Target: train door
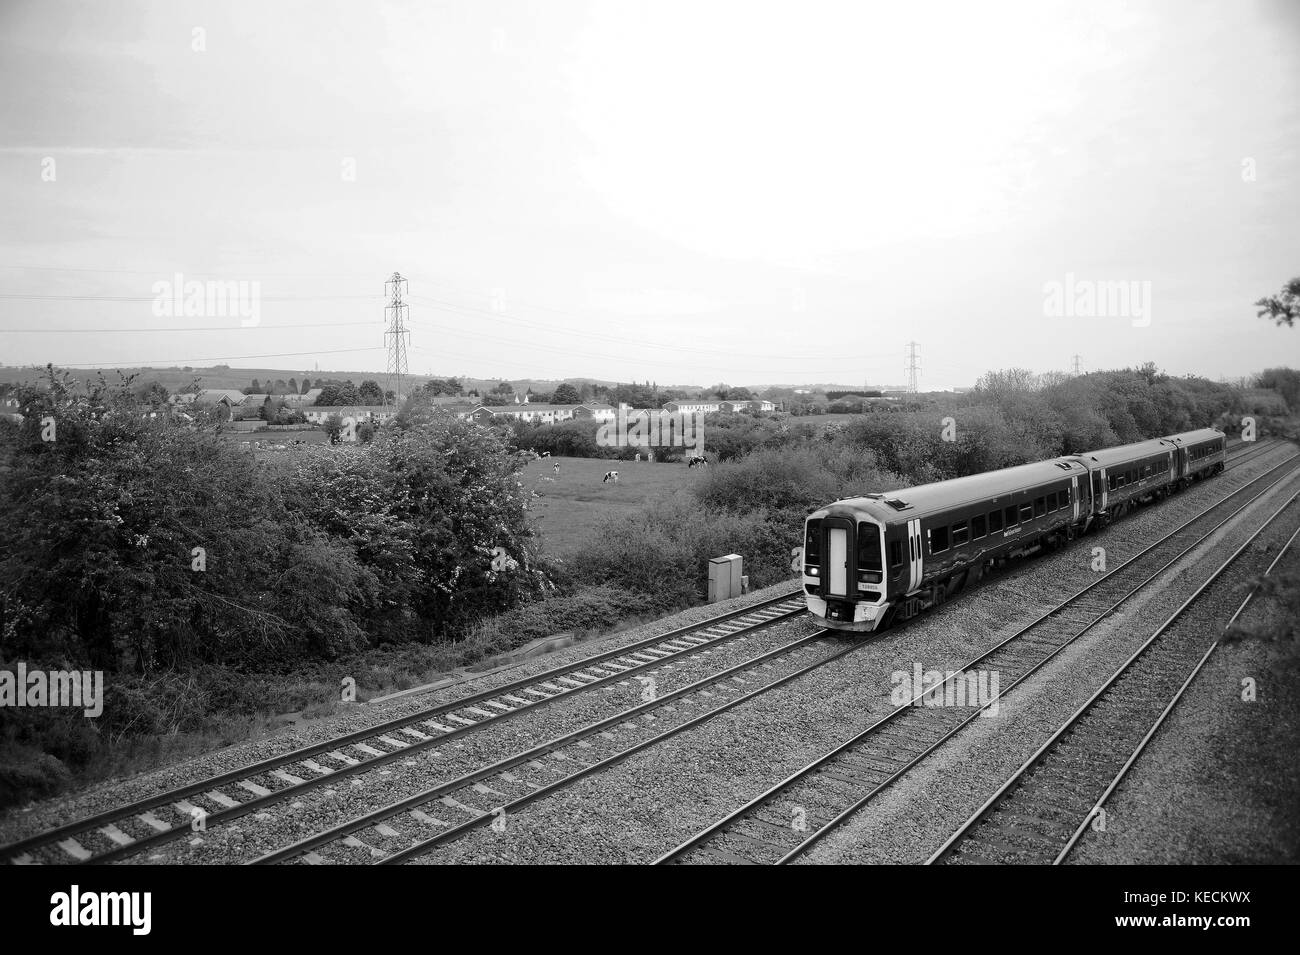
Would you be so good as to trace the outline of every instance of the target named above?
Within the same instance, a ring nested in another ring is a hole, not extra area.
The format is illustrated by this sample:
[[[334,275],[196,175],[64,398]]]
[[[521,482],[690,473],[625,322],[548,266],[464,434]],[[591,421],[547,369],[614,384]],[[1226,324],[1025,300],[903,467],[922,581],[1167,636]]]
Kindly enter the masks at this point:
[[[841,518],[827,518],[822,521],[825,537],[824,552],[826,556],[823,572],[823,578],[826,596],[844,598],[850,596],[851,570],[849,564],[852,554],[852,522]]]
[[[1080,510],[1079,487],[1078,475],[1072,476],[1072,487],[1071,491],[1072,503],[1072,522],[1078,522],[1080,515]]]
[[[919,587],[923,576],[922,555],[920,518],[909,520],[907,525],[909,569],[907,589],[909,593]]]
[[[1094,508],[1100,511],[1104,512],[1108,505],[1108,481],[1105,467],[1094,472]]]
[[[887,528],[886,539],[887,561],[889,585],[885,588],[886,592],[897,592],[906,581],[903,575],[904,568],[910,566],[907,537],[904,527],[895,525]]]

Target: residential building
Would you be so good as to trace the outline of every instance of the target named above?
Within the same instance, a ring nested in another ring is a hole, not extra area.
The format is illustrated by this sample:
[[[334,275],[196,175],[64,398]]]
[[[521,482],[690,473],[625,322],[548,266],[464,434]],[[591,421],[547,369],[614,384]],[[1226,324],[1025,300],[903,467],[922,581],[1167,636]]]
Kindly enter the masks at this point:
[[[667,402],[662,406],[664,410],[676,413],[680,412],[693,413],[714,413],[721,410],[721,402],[717,400],[693,399],[683,399]]]

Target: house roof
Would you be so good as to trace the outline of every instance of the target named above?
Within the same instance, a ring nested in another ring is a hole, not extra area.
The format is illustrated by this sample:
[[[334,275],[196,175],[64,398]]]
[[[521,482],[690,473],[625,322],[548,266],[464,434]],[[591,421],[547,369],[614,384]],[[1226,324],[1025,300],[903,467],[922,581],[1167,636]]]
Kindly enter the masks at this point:
[[[305,414],[319,414],[323,413],[327,415],[336,413],[342,416],[353,415],[361,413],[384,413],[397,414],[397,409],[391,406],[315,406],[303,410]]]
[[[240,405],[247,396],[240,391],[231,389],[202,389],[194,399],[194,403],[201,404],[215,404],[226,399],[231,405]]]
[[[571,411],[581,405],[529,404],[498,406],[491,406],[479,405],[496,414],[519,414],[531,412],[543,412]]]

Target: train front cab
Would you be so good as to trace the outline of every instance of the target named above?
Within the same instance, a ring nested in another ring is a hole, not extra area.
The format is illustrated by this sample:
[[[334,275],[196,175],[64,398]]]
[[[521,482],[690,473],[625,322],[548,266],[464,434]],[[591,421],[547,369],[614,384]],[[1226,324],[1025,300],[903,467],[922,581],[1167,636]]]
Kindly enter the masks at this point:
[[[803,584],[809,610],[826,621],[830,628],[862,632],[873,631],[881,623],[888,608],[886,569],[886,536],[883,522],[857,508],[843,505],[835,505],[811,515],[806,521],[803,555]],[[893,564],[889,569],[893,580],[902,576],[902,540],[888,541]]]

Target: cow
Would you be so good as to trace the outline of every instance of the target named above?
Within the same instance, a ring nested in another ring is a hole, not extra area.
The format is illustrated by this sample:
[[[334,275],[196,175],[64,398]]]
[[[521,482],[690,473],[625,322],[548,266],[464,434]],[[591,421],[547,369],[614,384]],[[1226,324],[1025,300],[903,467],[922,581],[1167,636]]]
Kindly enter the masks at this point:
[[[707,466],[709,461],[702,455],[688,457],[688,468],[693,468],[697,466]]]
[[[603,484],[612,480],[617,485],[619,477],[619,471],[607,471],[602,482]]]

